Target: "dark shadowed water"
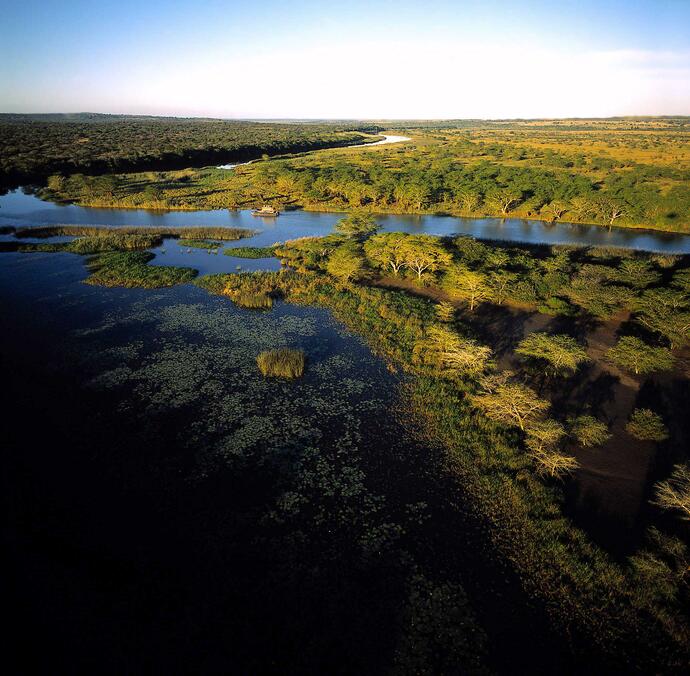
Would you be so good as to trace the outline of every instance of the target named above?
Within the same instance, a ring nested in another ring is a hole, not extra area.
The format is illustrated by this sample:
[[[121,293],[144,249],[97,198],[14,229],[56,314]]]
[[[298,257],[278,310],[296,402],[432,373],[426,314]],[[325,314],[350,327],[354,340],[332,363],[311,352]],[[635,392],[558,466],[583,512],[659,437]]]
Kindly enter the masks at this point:
[[[124,225],[177,227],[182,226],[223,226],[260,229],[260,233],[250,240],[244,240],[243,244],[255,246],[267,246],[279,241],[307,236],[321,236],[329,233],[343,214],[296,211],[287,211],[273,219],[253,217],[250,211],[211,210],[207,211],[173,211],[163,212],[144,210],[90,208],[49,203],[16,190],[0,198],[0,225],[86,224],[120,226]],[[560,244],[625,247],[634,249],[670,253],[690,253],[690,236],[652,231],[561,223],[550,223],[532,220],[484,218],[479,219],[424,215],[381,215],[377,217],[384,231],[401,231],[406,233],[441,235],[466,234],[478,238],[538,244]]]
[[[3,603],[13,619],[11,637],[28,673],[390,673],[467,673],[482,663],[550,674],[565,659],[540,615],[530,608],[511,574],[495,560],[475,521],[461,508],[458,487],[444,475],[441,452],[417,441],[405,422],[402,379],[324,310],[277,303],[271,311],[249,312],[189,284],[159,291],[85,286],[84,257],[66,253],[3,253],[0,259],[0,372],[6,396],[1,479],[6,517],[0,529],[5,564]],[[307,356],[306,376],[293,383],[262,378],[254,361],[259,351],[286,345],[305,349]]]

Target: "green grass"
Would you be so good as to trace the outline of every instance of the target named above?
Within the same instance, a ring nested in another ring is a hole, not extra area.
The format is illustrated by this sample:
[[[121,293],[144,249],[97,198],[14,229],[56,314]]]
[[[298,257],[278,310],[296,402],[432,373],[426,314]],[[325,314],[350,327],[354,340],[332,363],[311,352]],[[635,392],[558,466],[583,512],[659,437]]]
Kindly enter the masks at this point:
[[[302,350],[287,348],[281,348],[261,352],[257,357],[257,364],[262,374],[268,377],[277,377],[289,379],[300,377],[304,373],[305,361],[305,356]]]
[[[232,247],[224,250],[224,254],[228,256],[252,259],[267,258],[275,257],[276,246],[264,247],[255,247],[247,246],[245,247]]]
[[[94,256],[88,260],[87,265],[90,275],[85,281],[89,284],[110,287],[143,288],[155,288],[168,287],[192,281],[198,273],[195,269],[180,267],[168,267],[147,265],[154,258],[153,254],[146,252],[109,252]]]
[[[223,246],[222,242],[218,241],[200,240],[184,238],[178,239],[178,244],[183,247],[195,248],[212,250],[217,249]]]
[[[206,226],[173,228],[157,227],[108,227],[69,225],[57,225],[55,226],[27,227],[18,229],[14,235],[18,238],[47,238],[55,236],[92,237],[123,237],[140,235],[197,240],[210,240],[233,241],[254,235],[255,231],[250,229],[229,227],[204,227]]]

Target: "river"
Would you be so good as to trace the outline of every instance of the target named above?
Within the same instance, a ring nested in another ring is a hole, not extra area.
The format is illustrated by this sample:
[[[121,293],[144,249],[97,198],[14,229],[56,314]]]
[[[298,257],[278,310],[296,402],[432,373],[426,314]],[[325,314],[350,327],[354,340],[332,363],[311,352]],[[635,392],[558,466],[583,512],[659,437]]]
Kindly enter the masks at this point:
[[[342,214],[329,212],[285,211],[277,219],[254,218],[249,210],[156,211],[137,209],[96,208],[54,204],[16,190],[0,197],[0,226],[26,226],[56,224],[85,224],[119,226],[223,226],[255,229],[260,231],[253,238],[243,240],[242,245],[265,246],[280,241],[307,236],[321,236],[330,233]],[[677,234],[646,230],[587,225],[508,218],[464,218],[434,215],[386,215],[376,216],[384,232],[399,231],[414,234],[448,235],[463,234],[482,239],[535,244],[624,247],[638,250],[677,254],[690,253],[690,235]]]

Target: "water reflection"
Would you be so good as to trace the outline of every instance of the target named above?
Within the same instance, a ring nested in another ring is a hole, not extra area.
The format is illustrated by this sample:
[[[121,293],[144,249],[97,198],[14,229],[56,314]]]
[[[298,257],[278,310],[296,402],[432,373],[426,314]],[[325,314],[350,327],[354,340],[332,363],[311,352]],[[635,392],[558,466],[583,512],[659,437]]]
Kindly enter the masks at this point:
[[[296,211],[285,211],[277,219],[260,219],[252,216],[250,211],[207,210],[203,211],[155,211],[136,209],[106,209],[52,204],[17,190],[0,197],[0,225],[84,224],[120,226],[160,226],[173,227],[198,225],[239,227],[261,230],[255,237],[243,241],[243,245],[267,246],[279,241],[306,236],[321,236],[330,232],[343,214]],[[467,234],[478,238],[531,243],[612,246],[668,253],[690,253],[690,236],[677,234],[648,231],[564,223],[552,223],[520,219],[466,218],[437,215],[378,215],[383,230],[438,235]]]

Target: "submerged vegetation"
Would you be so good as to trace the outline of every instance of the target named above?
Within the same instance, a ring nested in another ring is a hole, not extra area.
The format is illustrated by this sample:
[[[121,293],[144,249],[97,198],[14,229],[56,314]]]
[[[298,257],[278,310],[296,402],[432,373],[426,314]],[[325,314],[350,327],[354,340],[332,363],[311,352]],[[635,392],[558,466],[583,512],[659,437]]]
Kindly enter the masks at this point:
[[[305,356],[303,350],[288,348],[279,348],[279,349],[264,351],[259,354],[256,359],[259,369],[264,376],[269,376],[290,379],[299,377],[303,375],[305,366]]]

